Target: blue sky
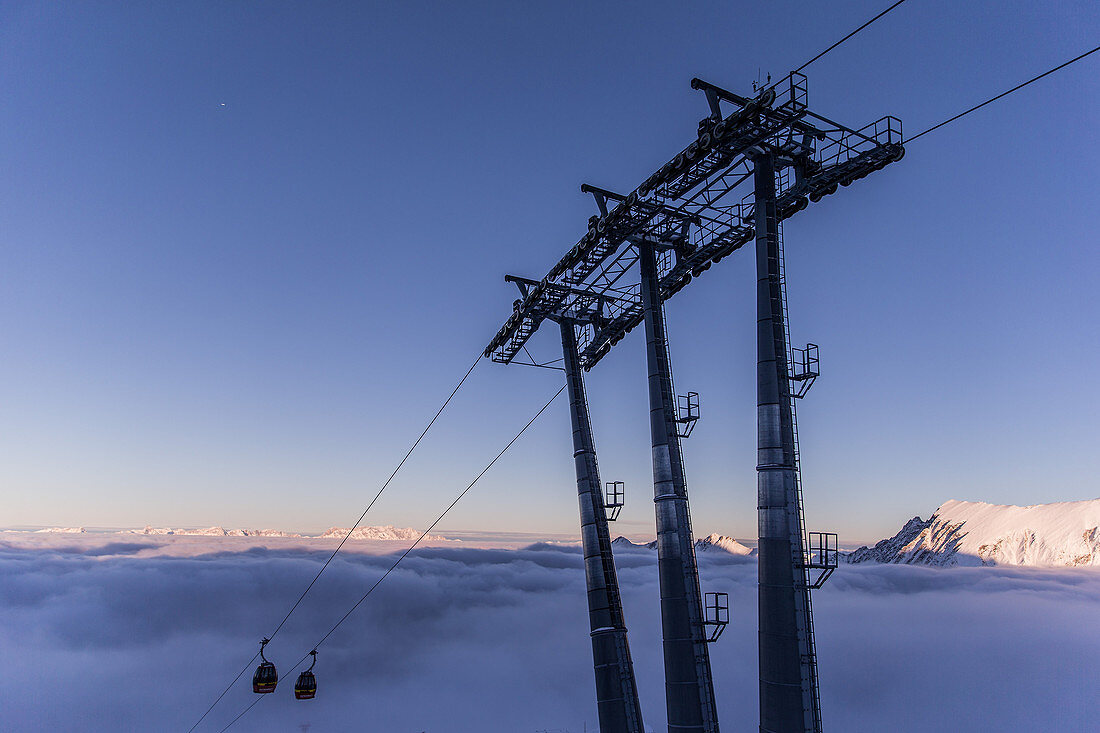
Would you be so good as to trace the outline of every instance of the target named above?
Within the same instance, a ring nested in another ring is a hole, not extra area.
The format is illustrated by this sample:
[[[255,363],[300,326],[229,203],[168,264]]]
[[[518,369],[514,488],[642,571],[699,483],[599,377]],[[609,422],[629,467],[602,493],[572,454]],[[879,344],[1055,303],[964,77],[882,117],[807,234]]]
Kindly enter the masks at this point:
[[[5,495],[0,525],[227,525],[309,530],[351,523],[435,408],[507,315],[514,294],[501,278],[507,272],[539,277],[577,240],[593,207],[580,182],[627,190],[686,143],[707,107],[687,83],[695,75],[743,92],[759,74],[793,69],[887,5],[883,2],[631,4],[14,4],[0,7],[0,485]],[[912,144],[904,161],[814,205],[786,225],[793,338],[820,343],[824,375],[799,409],[808,523],[852,539],[875,539],[951,497],[1022,504],[1097,497],[1097,293],[1097,62],[1090,58]],[[854,126],[894,113],[910,135],[1095,45],[1100,23],[1095,4],[912,0],[808,68],[811,105]],[[712,270],[667,306],[677,386],[702,394],[704,419],[685,446],[696,531],[755,535],[754,312],[751,252],[743,251]],[[559,374],[484,363],[368,522],[425,526],[559,385]],[[554,406],[440,528],[572,533],[577,516],[565,403]],[[628,504],[617,529],[630,535],[653,533],[643,348],[635,332],[588,377],[603,477],[628,481]],[[531,342],[535,354],[552,358],[559,345],[550,332]]]

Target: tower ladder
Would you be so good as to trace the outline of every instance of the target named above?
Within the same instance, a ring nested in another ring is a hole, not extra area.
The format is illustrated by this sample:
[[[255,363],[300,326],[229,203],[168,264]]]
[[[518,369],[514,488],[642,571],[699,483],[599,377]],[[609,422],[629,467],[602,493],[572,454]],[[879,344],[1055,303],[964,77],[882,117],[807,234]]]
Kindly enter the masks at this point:
[[[801,472],[796,400],[788,397],[791,412],[793,460],[797,509],[797,538],[792,537],[792,545],[799,548],[800,556],[795,564],[799,568],[806,614],[806,652],[804,656],[804,668],[809,676],[808,683],[813,698],[812,706],[813,733],[821,733],[822,727],[820,716],[820,695],[818,683],[815,635],[814,631],[811,586],[808,564],[810,548],[806,527]],[[793,343],[791,339],[786,277],[783,221],[778,223],[778,244],[780,289],[782,301],[783,325],[787,350],[786,357],[788,371],[794,362]]]

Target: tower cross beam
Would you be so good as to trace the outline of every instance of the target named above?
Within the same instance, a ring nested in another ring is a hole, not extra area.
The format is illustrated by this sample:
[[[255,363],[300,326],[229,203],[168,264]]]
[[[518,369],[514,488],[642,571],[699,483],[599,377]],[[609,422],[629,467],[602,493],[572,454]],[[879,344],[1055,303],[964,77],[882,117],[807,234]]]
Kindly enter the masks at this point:
[[[716,263],[755,238],[755,205],[750,192],[742,201],[731,198],[753,178],[755,156],[770,153],[776,170],[776,215],[781,222],[838,190],[899,159],[904,153],[900,121],[888,116],[860,129],[848,127],[808,108],[806,77],[795,72],[770,85],[755,97],[742,96],[697,78],[691,86],[706,93],[711,114],[700,123],[697,139],[626,194],[584,183],[581,190],[596,197],[599,215],[590,218],[587,233],[538,281],[525,281],[517,308],[486,347],[485,354],[505,364],[518,354],[548,315],[573,306],[576,299],[591,298],[603,311],[598,323],[588,323],[578,343],[581,368],[590,370],[628,333],[641,323],[637,240],[672,243],[672,254],[663,253],[657,267],[662,298],[670,298]],[[737,107],[723,118],[721,103]]]

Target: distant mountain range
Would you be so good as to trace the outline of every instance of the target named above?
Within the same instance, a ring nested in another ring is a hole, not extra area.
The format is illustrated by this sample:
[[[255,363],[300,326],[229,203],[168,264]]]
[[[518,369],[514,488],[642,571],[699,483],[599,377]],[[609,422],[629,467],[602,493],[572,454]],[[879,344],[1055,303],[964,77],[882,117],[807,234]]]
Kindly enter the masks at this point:
[[[1046,567],[1100,567],[1100,503],[1099,499],[1024,506],[1002,505],[954,500],[947,501],[926,520],[916,517],[908,521],[897,534],[870,547],[865,546],[841,556],[849,563],[867,562],[945,566],[1008,565]],[[756,551],[725,535],[713,534],[695,542],[696,552],[725,552],[735,555],[756,558]],[[617,550],[655,549],[657,543],[637,544],[619,536],[612,542]]]
[[[1003,505],[951,500],[939,507],[928,519],[912,518],[892,537],[841,555],[849,563],[868,562],[938,566],[967,566],[1000,565],[1063,567],[1100,567],[1100,503],[1099,499],[1024,506]],[[277,537],[311,539],[339,539],[348,535],[348,528],[333,527],[319,535],[313,536],[271,530],[208,528],[202,529],[147,528],[123,530],[116,534],[155,536],[163,535],[221,537]],[[695,541],[696,552],[703,553],[717,552],[754,559],[757,551],[730,537],[716,533]],[[350,540],[411,541],[420,536],[419,530],[386,526],[356,527]],[[617,551],[656,550],[656,541],[640,544],[620,536],[611,542]],[[57,527],[34,531],[38,533],[78,534],[87,532],[81,527]],[[428,535],[427,541],[454,541],[441,536]]]
[[[927,521],[915,516],[895,535],[876,544],[873,548],[862,547],[848,554],[846,559],[852,563],[873,562],[949,566],[1003,565],[1081,567],[1100,565],[1100,499],[1024,506],[1002,505],[952,500],[944,503]]]
[[[729,536],[714,533],[706,537],[695,541],[696,552],[723,552],[734,555],[747,557],[756,555],[756,550],[748,547]],[[613,547],[620,550],[644,549],[655,550],[657,545],[656,540],[648,543],[635,543],[620,535],[612,541]]]
[[[227,529],[217,526],[201,529],[175,528],[158,528],[147,526],[142,529],[131,529],[121,530],[114,533],[123,535],[163,536],[245,537],[270,537],[316,539],[341,539],[348,534],[349,528],[332,527],[319,535],[305,535],[270,529]],[[409,541],[417,539],[421,533],[413,528],[401,528],[388,525],[358,527],[351,533],[350,540],[386,540]],[[54,527],[34,531],[34,533],[73,534],[83,534],[88,532],[82,527]],[[455,541],[441,536],[427,535],[424,541]]]

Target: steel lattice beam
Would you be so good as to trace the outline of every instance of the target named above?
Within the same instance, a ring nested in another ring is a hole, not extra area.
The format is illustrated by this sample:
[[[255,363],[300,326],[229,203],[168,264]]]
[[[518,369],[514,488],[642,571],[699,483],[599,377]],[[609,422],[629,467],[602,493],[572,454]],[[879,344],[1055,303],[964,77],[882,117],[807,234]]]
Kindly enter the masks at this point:
[[[752,196],[736,198],[735,194],[752,176],[754,156],[763,150],[773,155],[777,168],[777,215],[782,221],[830,194],[903,156],[901,122],[887,116],[857,131],[808,110],[806,78],[793,73],[750,100],[695,78],[691,86],[705,92],[712,114],[699,122],[698,137],[626,195],[586,185],[583,189],[597,196],[600,214],[590,218],[588,231],[539,282],[533,283],[484,352],[495,361],[509,363],[550,314],[588,306],[573,300],[602,295],[608,298],[603,316],[580,332],[581,366],[590,370],[620,339],[642,321],[635,240],[667,243],[671,256],[661,261],[660,286],[663,299],[670,298],[709,267],[755,238]],[[733,110],[723,117],[723,103]]]

